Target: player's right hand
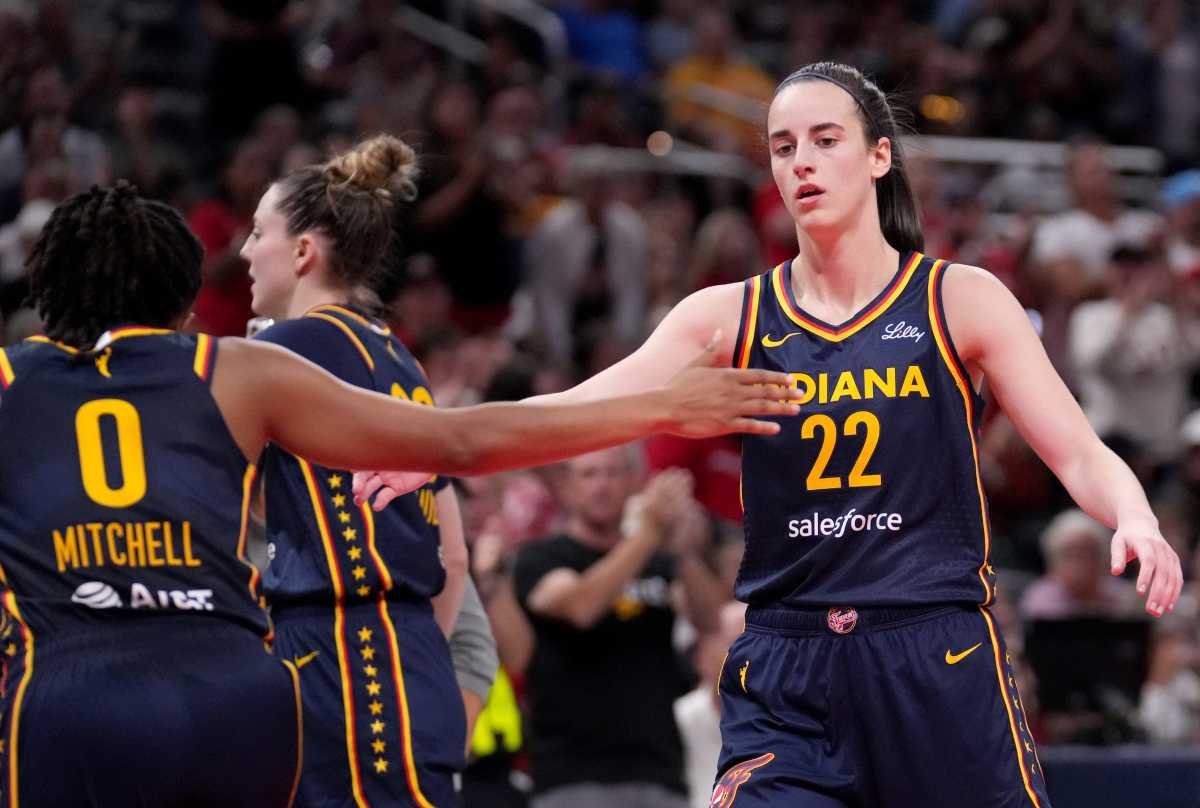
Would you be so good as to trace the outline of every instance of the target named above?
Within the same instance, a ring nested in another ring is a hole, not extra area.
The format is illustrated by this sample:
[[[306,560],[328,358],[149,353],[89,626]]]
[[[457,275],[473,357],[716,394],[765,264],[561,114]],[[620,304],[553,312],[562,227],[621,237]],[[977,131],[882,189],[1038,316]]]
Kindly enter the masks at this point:
[[[354,473],[352,489],[356,505],[360,505],[364,502],[371,501],[373,510],[379,512],[398,497],[416,490],[430,481],[434,476],[427,472],[391,471],[360,471]]]
[[[661,389],[668,398],[668,422],[663,431],[690,438],[701,438],[733,433],[769,435],[779,433],[779,423],[755,418],[796,415],[801,410],[797,401],[803,394],[791,385],[787,373],[755,369],[738,369],[715,367],[720,334],[719,330],[699,355]]]

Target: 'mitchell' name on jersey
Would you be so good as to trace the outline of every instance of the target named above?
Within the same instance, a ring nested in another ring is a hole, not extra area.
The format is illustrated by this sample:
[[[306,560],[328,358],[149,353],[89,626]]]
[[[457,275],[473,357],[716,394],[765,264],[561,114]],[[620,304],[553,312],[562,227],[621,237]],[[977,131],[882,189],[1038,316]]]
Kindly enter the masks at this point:
[[[745,436],[743,444],[743,496],[747,547],[737,586],[739,597],[756,606],[780,605],[800,607],[913,605],[939,603],[988,603],[993,594],[993,572],[988,562],[990,538],[977,458],[978,426],[983,404],[950,340],[940,299],[946,263],[915,253],[902,254],[896,274],[884,290],[850,321],[835,327],[802,311],[792,298],[790,261],[747,281],[734,364],[786,372],[801,393],[799,417],[779,419],[783,430],[775,436]]]

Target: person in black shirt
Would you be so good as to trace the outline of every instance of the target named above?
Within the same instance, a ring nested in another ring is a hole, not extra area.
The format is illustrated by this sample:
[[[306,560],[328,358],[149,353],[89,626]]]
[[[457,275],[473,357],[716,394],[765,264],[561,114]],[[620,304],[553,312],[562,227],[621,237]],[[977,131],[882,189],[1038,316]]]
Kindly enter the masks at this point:
[[[564,533],[525,547],[517,557],[514,574],[517,597],[535,629],[536,647],[526,676],[531,712],[530,750],[535,791],[533,808],[600,808],[618,804],[628,808],[686,808],[681,745],[671,705],[690,685],[673,648],[674,602],[686,601],[689,620],[702,627],[712,624],[725,592],[693,550],[706,536],[705,523],[696,517],[687,473],[672,469],[650,480],[640,496],[630,499],[637,477],[629,449],[614,449],[584,456],[568,463],[563,493],[568,515]],[[683,589],[683,598],[672,597],[675,587]]]

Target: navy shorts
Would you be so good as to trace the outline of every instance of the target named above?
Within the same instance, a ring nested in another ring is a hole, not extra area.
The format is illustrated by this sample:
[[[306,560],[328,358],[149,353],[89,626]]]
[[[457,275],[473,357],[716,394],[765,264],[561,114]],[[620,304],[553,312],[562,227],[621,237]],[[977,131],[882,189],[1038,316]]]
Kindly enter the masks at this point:
[[[1026,722],[1005,647],[990,613],[980,608],[949,607],[929,609],[803,611],[753,608],[748,611],[746,631],[731,647],[720,678],[722,746],[713,808],[782,806],[806,808],[1049,808],[1042,769]]]
[[[298,668],[302,686],[304,713],[304,762],[296,808],[341,808],[345,806],[401,806],[449,808],[459,805],[453,778],[465,765],[465,714],[447,643],[435,621],[429,602],[374,602],[348,606],[295,606],[276,609],[276,652]]]
[[[31,638],[20,629],[5,640],[3,766],[2,791],[4,808],[206,808],[224,806],[284,808],[292,803],[300,760],[300,701],[295,673],[268,652],[262,640],[249,630],[215,619],[171,614],[122,620],[116,625]]]

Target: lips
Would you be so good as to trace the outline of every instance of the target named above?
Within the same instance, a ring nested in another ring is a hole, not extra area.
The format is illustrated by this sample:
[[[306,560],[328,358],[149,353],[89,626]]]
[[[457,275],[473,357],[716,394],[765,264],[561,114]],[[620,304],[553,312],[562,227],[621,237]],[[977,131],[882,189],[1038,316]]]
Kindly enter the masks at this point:
[[[797,188],[795,195],[795,199],[804,200],[812,199],[824,193],[824,189],[812,183],[805,183]]]

